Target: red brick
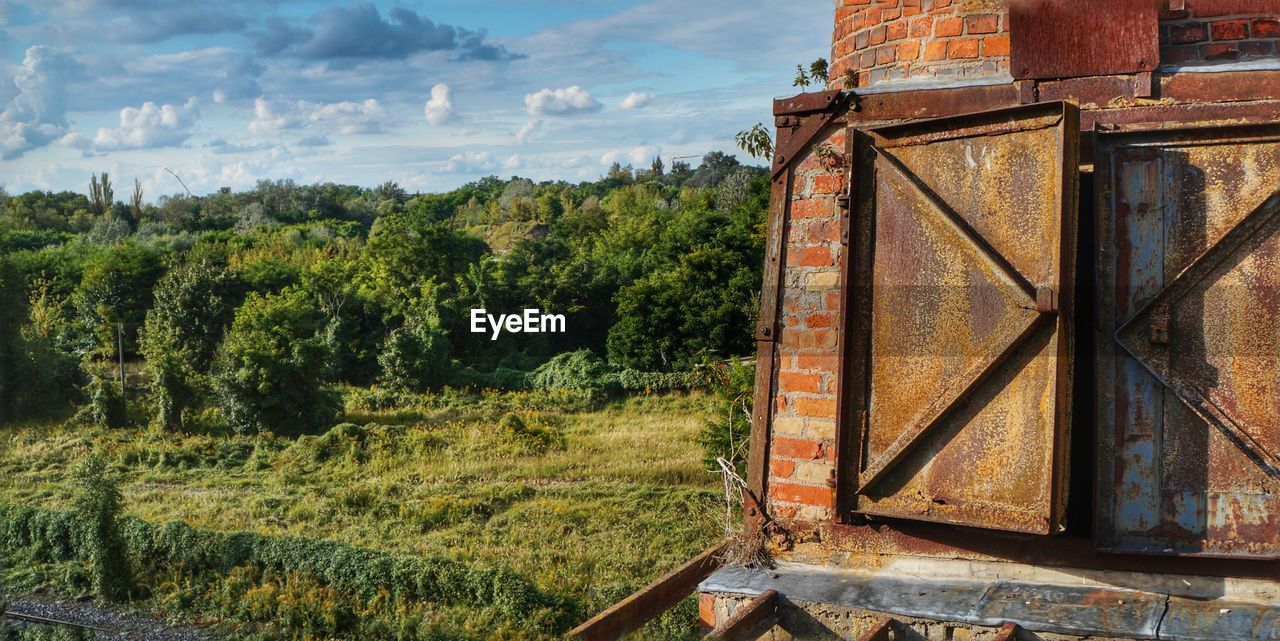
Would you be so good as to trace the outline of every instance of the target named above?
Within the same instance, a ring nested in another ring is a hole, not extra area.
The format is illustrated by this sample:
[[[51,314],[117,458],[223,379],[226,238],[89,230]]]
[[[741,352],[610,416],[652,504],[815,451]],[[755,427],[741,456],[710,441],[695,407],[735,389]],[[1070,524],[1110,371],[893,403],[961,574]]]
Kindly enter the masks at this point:
[[[817,370],[834,372],[838,362],[838,357],[827,354],[798,354],[796,357],[796,368],[802,370]]]
[[[869,37],[869,44],[874,46],[882,44],[886,41],[887,35],[887,28],[883,25],[872,28]]]
[[[1237,40],[1248,38],[1248,20],[1238,19],[1236,20],[1228,20],[1216,21],[1211,24],[1211,33],[1214,41]]]
[[[794,398],[792,402],[797,413],[802,416],[820,418],[834,419],[836,412],[836,399],[809,398]]]
[[[861,50],[865,49],[869,44],[869,30],[864,30],[856,33],[854,40],[856,49]]]
[[[821,444],[813,441],[781,437],[774,437],[772,447],[772,455],[778,457],[811,460],[821,459],[822,455]]]
[[[1231,60],[1239,58],[1240,52],[1237,46],[1232,44],[1209,44],[1203,46],[1201,50],[1203,59],[1208,60]]]
[[[897,48],[894,46],[881,46],[876,49],[876,65],[884,65],[894,62],[896,59]]]
[[[823,309],[831,310],[835,310],[839,309],[840,299],[840,292],[836,291],[828,292],[825,298]]]
[[[825,487],[799,485],[791,483],[775,483],[769,485],[769,494],[774,500],[810,505],[831,507],[833,492],[831,488]]]
[[[1194,61],[1200,59],[1199,47],[1193,46],[1182,46],[1178,47],[1163,47],[1160,51],[1160,59],[1162,63],[1177,63]]]
[[[947,52],[947,42],[943,41],[931,41],[925,43],[923,58],[926,61],[932,61],[945,60]]]
[[[784,371],[778,374],[778,384],[781,390],[785,392],[802,393],[821,393],[821,377],[816,374],[807,374],[787,372]]]
[[[835,327],[838,319],[834,313],[812,313],[805,317],[805,326],[808,328],[815,328],[822,329]]]
[[[829,330],[810,329],[806,330],[795,327],[790,327],[783,332],[782,343],[784,347],[802,350],[822,350],[835,348],[836,343],[836,332]]]
[[[923,15],[908,22],[908,32],[911,37],[927,37],[931,35],[933,24],[933,16]]]
[[[824,246],[816,247],[796,248],[792,251],[788,252],[787,264],[794,266],[817,267],[822,267],[834,265],[833,257],[829,248]]]
[[[843,188],[843,176],[838,174],[824,174],[815,177],[813,189],[815,194],[820,194],[827,195],[840,193]]]
[[[795,470],[795,465],[794,461],[774,459],[770,461],[770,474],[772,478],[790,478],[793,474]]]
[[[887,25],[887,40],[892,41],[900,40],[907,36],[907,22],[901,20]]]
[[[828,243],[836,242],[840,240],[840,226],[838,221],[811,221],[807,228],[805,235],[809,242]]]
[[[1010,55],[1010,37],[1006,35],[986,37],[982,41],[982,54],[984,57],[1005,56]]]
[[[824,198],[820,199],[804,199],[793,202],[791,209],[791,217],[797,218],[834,217],[833,209],[833,205],[830,199]]]
[[[972,35],[977,34],[987,34],[996,33],[999,29],[999,16],[995,14],[981,14],[979,15],[970,15],[965,18],[967,33]]]
[[[1169,42],[1172,44],[1190,44],[1202,42],[1208,39],[1208,26],[1204,23],[1186,23],[1188,24],[1171,25],[1169,32]]]
[[[899,61],[912,61],[918,58],[920,47],[919,41],[913,40],[898,44],[898,49],[897,56]]]
[[[948,17],[935,20],[934,25],[934,37],[946,37],[957,36],[962,33],[964,23],[962,18],[956,17]]]
[[[1251,29],[1252,37],[1257,38],[1280,38],[1280,19],[1268,18],[1261,18],[1252,20]]]
[[[1258,56],[1273,56],[1276,50],[1275,43],[1268,41],[1252,41],[1240,43],[1240,50],[1243,55]]]
[[[970,59],[978,57],[979,49],[979,41],[975,39],[965,39],[961,40],[953,40],[949,42],[948,55],[949,59]]]

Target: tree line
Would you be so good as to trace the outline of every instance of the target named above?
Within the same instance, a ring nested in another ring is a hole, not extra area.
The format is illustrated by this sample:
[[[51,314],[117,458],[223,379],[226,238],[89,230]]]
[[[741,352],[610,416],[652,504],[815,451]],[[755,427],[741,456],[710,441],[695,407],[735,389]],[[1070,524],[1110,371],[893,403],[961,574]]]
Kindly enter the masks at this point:
[[[253,190],[167,196],[147,204],[136,181],[128,202],[117,201],[109,175],[92,176],[87,193],[34,191],[10,196],[0,190],[0,422],[79,403],[87,419],[104,425],[124,422],[110,365],[120,354],[146,383],[148,420],[172,430],[211,416],[240,432],[309,430],[327,426],[336,411],[333,384],[422,392],[449,386],[515,387],[558,377],[547,368],[572,366],[584,371],[671,373],[751,351],[769,186],[766,171],[714,152],[697,165],[655,163],[641,170],[616,165],[600,180],[578,183],[486,178],[446,193],[412,194],[391,182],[375,187],[262,180]],[[565,333],[491,335],[470,332],[470,309],[514,313],[531,306],[567,317]]]

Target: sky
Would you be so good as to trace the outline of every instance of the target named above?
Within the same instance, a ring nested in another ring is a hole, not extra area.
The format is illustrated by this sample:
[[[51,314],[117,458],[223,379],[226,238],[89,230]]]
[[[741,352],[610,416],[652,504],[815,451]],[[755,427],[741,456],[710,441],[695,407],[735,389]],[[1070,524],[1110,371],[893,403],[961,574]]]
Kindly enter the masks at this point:
[[[796,65],[828,55],[832,5],[829,0],[442,0],[342,3],[283,0],[0,0],[0,185],[13,194],[34,189],[86,191],[91,173],[107,171],[118,186],[141,181],[147,200],[183,191],[174,173],[196,194],[250,187],[262,178],[375,186],[391,179],[410,191],[444,191],[488,175],[576,181],[597,178],[614,162],[647,167],[653,157],[699,156],[715,149],[746,157],[734,147],[733,135],[759,121],[770,125],[771,98],[791,94]]]

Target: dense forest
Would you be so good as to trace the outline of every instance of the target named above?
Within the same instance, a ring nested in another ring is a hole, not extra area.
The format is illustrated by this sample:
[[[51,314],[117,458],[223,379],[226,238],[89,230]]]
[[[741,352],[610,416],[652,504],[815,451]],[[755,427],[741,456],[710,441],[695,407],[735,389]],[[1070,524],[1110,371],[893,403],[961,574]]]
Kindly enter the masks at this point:
[[[332,426],[337,410],[336,386],[414,393],[452,388],[521,390],[552,387],[677,388],[701,365],[749,353],[763,251],[763,222],[769,187],[765,171],[712,152],[696,167],[656,159],[648,169],[614,166],[600,181],[575,183],[486,178],[444,194],[411,194],[391,182],[378,187],[262,181],[252,191],[164,196],[150,203],[135,182],[127,199],[117,199],[110,175],[86,177],[86,192],[0,194],[0,423],[79,408],[80,419],[105,427],[132,422],[177,431],[214,424],[242,433],[306,434]],[[472,333],[469,312],[477,307],[496,314],[535,308],[567,318],[564,333]],[[115,367],[126,362],[131,403],[120,403]]]

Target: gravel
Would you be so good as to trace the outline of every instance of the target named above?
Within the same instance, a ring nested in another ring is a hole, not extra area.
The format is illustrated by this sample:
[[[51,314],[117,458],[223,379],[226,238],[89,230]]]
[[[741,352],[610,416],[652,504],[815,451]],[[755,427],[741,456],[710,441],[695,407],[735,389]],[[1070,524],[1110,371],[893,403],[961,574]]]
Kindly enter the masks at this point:
[[[103,605],[92,601],[81,602],[65,600],[57,600],[26,596],[8,600],[8,612],[57,619],[63,621],[104,628],[114,632],[95,632],[98,641],[212,641],[218,637],[209,632],[194,628],[168,625],[154,617],[139,611]]]

